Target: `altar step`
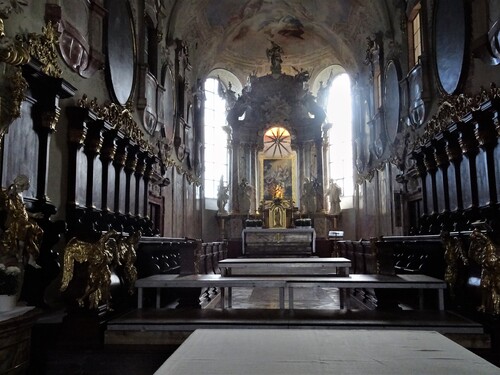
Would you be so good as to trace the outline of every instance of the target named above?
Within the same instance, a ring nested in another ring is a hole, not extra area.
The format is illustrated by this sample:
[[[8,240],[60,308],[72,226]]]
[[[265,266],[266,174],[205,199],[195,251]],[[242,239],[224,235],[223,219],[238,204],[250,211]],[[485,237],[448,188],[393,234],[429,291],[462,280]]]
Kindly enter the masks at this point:
[[[292,310],[266,309],[191,309],[187,310],[167,309],[145,309],[132,311],[108,323],[105,335],[105,344],[150,344],[155,345],[180,344],[197,328],[227,328],[242,329],[265,328],[298,329],[395,329],[436,331],[444,334],[467,348],[491,348],[490,336],[485,333],[481,325],[451,311],[428,311],[406,310],[400,311],[300,309]]]

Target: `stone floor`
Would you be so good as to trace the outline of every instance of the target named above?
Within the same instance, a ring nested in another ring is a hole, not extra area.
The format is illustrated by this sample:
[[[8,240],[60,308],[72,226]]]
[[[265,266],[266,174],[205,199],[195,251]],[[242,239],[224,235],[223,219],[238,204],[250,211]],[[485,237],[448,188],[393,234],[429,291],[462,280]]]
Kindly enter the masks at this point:
[[[29,375],[64,375],[68,374],[87,375],[144,375],[153,374],[158,367],[172,354],[176,346],[161,346],[149,345],[145,346],[131,345],[115,345],[95,344],[91,345],[75,342],[68,344],[67,337],[53,328],[35,327],[32,345],[32,353],[33,363],[27,373]],[[339,309],[339,294],[337,288],[295,288],[294,293],[294,308],[299,309]],[[278,309],[278,291],[270,288],[233,288],[233,309]],[[476,353],[498,366],[500,365],[497,355],[493,355],[489,350]]]

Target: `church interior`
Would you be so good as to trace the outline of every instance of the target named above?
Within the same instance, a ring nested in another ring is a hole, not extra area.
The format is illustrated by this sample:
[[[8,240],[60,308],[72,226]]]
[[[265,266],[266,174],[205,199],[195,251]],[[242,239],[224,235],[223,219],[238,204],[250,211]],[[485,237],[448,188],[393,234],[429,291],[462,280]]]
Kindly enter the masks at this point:
[[[500,88],[500,3],[496,0],[36,0],[0,0],[0,374],[209,374],[218,367],[218,374],[297,373],[379,373],[380,362],[396,368],[381,373],[500,373]],[[309,350],[324,359],[322,372],[298,354]],[[404,352],[408,338],[420,344],[419,354]],[[297,356],[295,367],[280,359],[282,344],[288,358]],[[393,352],[373,354],[378,340]],[[448,365],[431,354],[438,345]]]

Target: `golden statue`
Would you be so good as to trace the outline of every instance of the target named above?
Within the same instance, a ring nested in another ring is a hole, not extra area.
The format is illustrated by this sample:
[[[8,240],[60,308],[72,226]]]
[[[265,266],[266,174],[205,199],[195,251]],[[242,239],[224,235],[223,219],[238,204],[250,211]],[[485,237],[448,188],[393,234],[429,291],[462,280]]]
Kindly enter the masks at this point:
[[[451,297],[455,298],[455,290],[459,275],[459,268],[464,265],[468,265],[468,260],[465,253],[463,241],[463,238],[459,237],[452,237],[449,232],[442,232],[441,237],[445,250],[444,256],[446,264],[446,268],[444,276],[445,281],[447,282]]]
[[[65,292],[74,275],[74,266],[75,262],[88,264],[88,277],[83,295],[77,299],[79,306],[84,307],[87,297],[89,301],[89,308],[93,309],[99,307],[99,302],[104,301],[109,304],[110,296],[111,271],[110,267],[118,252],[117,232],[113,230],[104,234],[97,242],[93,243],[83,241],[72,238],[65,247],[64,254],[62,284],[60,290]]]
[[[72,238],[66,246],[64,254],[63,275],[62,280],[61,291],[65,291],[68,287],[70,282],[74,276],[74,262],[86,263],[88,268],[88,276],[84,293],[77,300],[80,307],[84,307],[87,297],[89,301],[89,308],[93,309],[98,307],[100,302],[105,302],[109,305],[110,299],[111,271],[111,267],[115,266],[119,267],[123,270],[123,274],[129,293],[133,295],[137,275],[137,271],[135,267],[136,255],[136,249],[142,234],[139,230],[129,236],[122,236],[118,232],[111,230],[103,235],[97,242],[93,243],[82,241]]]
[[[474,229],[470,237],[469,253],[469,257],[481,266],[480,286],[482,290],[482,302],[478,310],[484,312],[489,311],[496,315],[500,315],[500,260],[499,247],[487,236],[478,229]]]
[[[27,263],[38,269],[40,267],[35,263],[40,251],[39,246],[42,240],[43,235],[43,231],[33,219],[41,214],[29,214],[26,209],[23,198],[22,192],[28,190],[30,185],[28,177],[24,175],[20,175],[15,178],[13,183],[6,189],[2,189],[0,193],[0,210],[5,213],[5,218],[3,231],[0,235],[0,255],[15,258],[17,262],[22,264]]]
[[[136,256],[136,250],[142,234],[140,231],[136,231],[136,232],[129,236],[120,236],[118,240],[118,252],[117,263],[123,268],[125,281],[127,285],[129,294],[133,294],[135,290],[135,282],[137,279],[137,271],[135,266]]]

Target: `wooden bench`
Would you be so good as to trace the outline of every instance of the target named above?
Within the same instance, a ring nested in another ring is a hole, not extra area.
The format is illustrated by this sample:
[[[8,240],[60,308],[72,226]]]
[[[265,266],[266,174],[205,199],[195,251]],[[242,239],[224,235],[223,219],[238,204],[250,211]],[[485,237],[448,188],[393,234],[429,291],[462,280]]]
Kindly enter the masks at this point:
[[[351,265],[351,261],[347,258],[337,257],[319,258],[315,257],[299,258],[293,258],[232,258],[219,261],[219,266],[224,276],[232,276],[232,270],[246,271],[250,271],[254,274],[256,270],[277,271],[281,274],[292,275],[296,270],[310,269],[324,274],[348,276]]]
[[[279,288],[279,301],[280,309],[285,309],[284,294],[287,287],[289,296],[289,309],[293,309],[294,300],[293,289],[299,287],[335,287],[340,289],[340,307],[345,309],[345,302],[349,296],[348,290],[352,288],[419,289],[419,307],[423,310],[423,290],[428,289],[435,289],[438,293],[438,310],[444,310],[444,298],[443,291],[446,287],[446,283],[442,280],[424,275],[380,275],[376,274],[370,275],[357,274],[346,277],[302,276],[238,276],[226,277],[219,275],[203,275],[197,274],[184,276],[168,275],[156,275],[137,280],[135,285],[138,289],[138,308],[142,308],[143,288],[157,288],[156,308],[160,308],[160,288],[194,288],[217,287],[221,289],[221,308],[225,309],[225,288],[242,287],[250,288],[261,287]],[[232,308],[232,296],[228,292],[228,307]]]

